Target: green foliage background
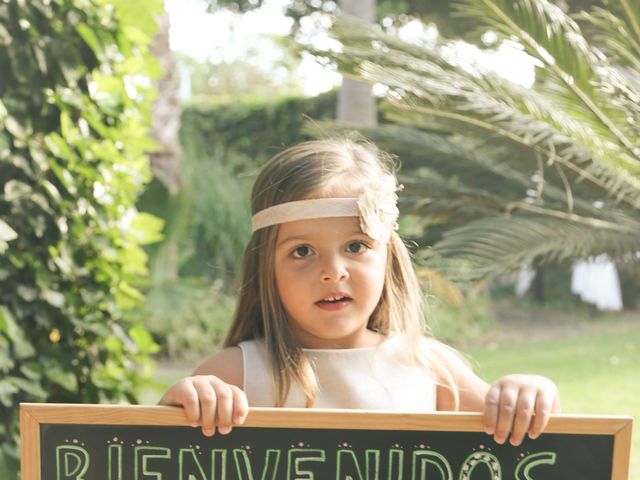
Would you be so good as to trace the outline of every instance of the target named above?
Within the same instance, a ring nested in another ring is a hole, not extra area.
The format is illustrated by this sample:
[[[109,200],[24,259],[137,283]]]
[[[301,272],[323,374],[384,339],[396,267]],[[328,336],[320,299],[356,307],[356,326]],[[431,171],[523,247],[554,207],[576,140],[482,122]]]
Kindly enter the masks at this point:
[[[193,197],[191,204],[197,204],[187,217],[192,229],[188,237],[189,249],[182,245],[181,250],[188,259],[181,263],[180,273],[227,279],[232,281],[244,246],[248,238],[248,224],[237,213],[243,211],[248,213],[246,199],[253,174],[264,161],[285,147],[306,139],[348,133],[354,127],[334,122],[336,92],[331,92],[312,98],[255,99],[251,101],[228,103],[191,104],[185,108],[182,119],[181,139],[186,153],[185,168],[188,186],[183,193]],[[380,127],[360,128],[360,132],[400,160],[399,180],[405,187],[401,200],[403,237],[413,243],[419,256],[443,238],[446,232],[500,209],[503,203],[519,201],[525,195],[535,168],[523,176],[503,162],[493,166],[492,157],[500,155],[537,165],[535,155],[514,145],[497,147],[486,141],[478,142],[461,134],[456,134],[403,112],[398,112],[385,102],[380,102]],[[546,301],[570,305],[581,303],[569,292],[571,263],[547,264]],[[633,270],[620,268],[620,274],[625,306],[635,307],[638,280]],[[156,211],[160,216],[170,208],[168,202]],[[157,197],[145,209],[163,205]],[[176,215],[166,215],[169,224]],[[183,209],[179,218],[185,218]],[[485,195],[478,197],[478,190]]]
[[[134,203],[150,178],[147,154],[155,145],[148,139],[149,109],[154,93],[151,80],[160,72],[146,49],[156,30],[156,14],[161,11],[161,0],[113,1],[92,0],[6,1],[0,3],[0,419],[0,478],[16,478],[18,465],[18,406],[20,402],[134,402],[149,368],[148,357],[156,347],[141,322],[142,293],[137,289],[148,274],[142,245],[159,240],[160,219],[137,211]]]
[[[179,194],[173,198],[158,180],[142,196],[140,206],[165,220],[164,242],[149,247],[153,285],[147,297],[147,323],[166,356],[194,362],[217,347],[221,343],[233,312],[237,271],[244,248],[250,238],[248,197],[253,176],[263,162],[286,147],[311,138],[349,134],[354,125],[339,125],[334,122],[337,96],[335,91],[311,98],[287,97],[272,99],[257,98],[233,103],[225,102],[193,103],[186,106],[182,116],[181,141],[185,154],[182,171],[184,185]],[[489,323],[488,298],[468,298],[464,306],[453,300],[460,295],[457,289],[453,292],[433,271],[425,280],[425,291],[441,299],[430,298],[429,318],[434,318],[434,329],[440,338],[460,338],[462,333],[476,332]],[[388,151],[399,155],[403,162],[402,182],[406,183],[424,155],[423,148],[411,150],[412,142],[404,150],[395,139],[394,131],[389,130],[388,138],[374,137]],[[415,243],[414,232],[420,225],[414,216],[400,223],[403,235]],[[387,118],[380,119],[389,128]],[[446,141],[434,135],[434,141]],[[364,129],[364,135],[373,133]]]
[[[183,187],[175,197],[156,179],[139,200],[140,208],[163,218],[165,225],[163,242],[149,246],[152,285],[146,300],[146,322],[165,355],[194,361],[213,349],[222,341],[234,307],[236,278],[242,254],[250,236],[249,190],[255,173],[263,162],[282,149],[311,137],[303,128],[307,119],[315,120],[333,118],[335,113],[336,93],[332,92],[312,98],[288,97],[256,98],[233,102],[191,103],[184,108],[180,135],[185,156],[181,166]]]
[[[200,104],[190,104],[185,107],[182,117],[181,142],[187,158],[213,157],[220,146],[247,156],[252,159],[248,168],[254,168],[284,148],[312,137],[301,129],[306,119],[320,120],[335,117],[337,94],[335,90],[315,97],[284,97],[272,99],[259,98],[238,102],[232,102]],[[247,165],[239,165],[243,169]]]

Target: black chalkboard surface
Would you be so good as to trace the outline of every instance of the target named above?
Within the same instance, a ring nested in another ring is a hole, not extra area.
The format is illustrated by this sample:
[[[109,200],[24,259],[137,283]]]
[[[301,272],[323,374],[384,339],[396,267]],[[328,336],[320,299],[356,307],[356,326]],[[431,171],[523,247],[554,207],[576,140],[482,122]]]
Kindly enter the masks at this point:
[[[252,409],[245,426],[237,427],[228,435],[203,436],[199,429],[187,426],[182,410],[170,407],[147,407],[55,405],[22,404],[21,408],[22,480],[291,480],[295,479],[342,480],[627,480],[631,430],[631,418],[554,416],[545,434],[535,441],[527,440],[520,446],[500,445],[481,432],[480,414],[411,414],[326,410]]]

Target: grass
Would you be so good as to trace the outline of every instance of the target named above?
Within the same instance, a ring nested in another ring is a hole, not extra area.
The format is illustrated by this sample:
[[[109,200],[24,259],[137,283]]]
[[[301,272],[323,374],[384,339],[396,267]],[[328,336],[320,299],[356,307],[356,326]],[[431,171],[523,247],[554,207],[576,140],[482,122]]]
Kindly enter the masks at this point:
[[[559,388],[563,413],[622,415],[634,417],[634,432],[632,446],[630,480],[640,480],[640,402],[638,398],[640,391],[640,314],[636,312],[633,316],[623,317],[617,320],[613,316],[596,322],[590,321],[588,327],[580,333],[561,338],[543,338],[535,340],[509,340],[493,342],[468,350],[479,374],[489,382],[507,373],[522,372],[538,373],[553,379]]]
[[[546,310],[528,316],[520,321],[506,325],[498,323],[493,335],[485,335],[476,341],[476,346],[463,349],[470,357],[479,374],[489,382],[507,373],[537,373],[553,379],[560,391],[563,413],[614,415],[630,416],[634,418],[634,431],[632,444],[630,480],[640,480],[640,351],[640,312],[631,312],[624,315],[604,316],[594,319],[580,312],[561,315]],[[160,366],[156,379],[160,385],[168,386],[189,373],[195,365],[179,366],[174,367]],[[162,394],[163,388],[147,391],[141,399],[142,403],[156,403]]]

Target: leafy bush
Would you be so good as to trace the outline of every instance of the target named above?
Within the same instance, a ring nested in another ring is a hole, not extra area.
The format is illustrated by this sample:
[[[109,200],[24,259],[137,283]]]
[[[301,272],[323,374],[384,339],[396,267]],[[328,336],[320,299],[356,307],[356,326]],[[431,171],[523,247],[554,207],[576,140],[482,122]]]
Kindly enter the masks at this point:
[[[491,300],[487,291],[483,290],[466,292],[463,302],[452,304],[436,296],[428,296],[427,301],[427,307],[426,311],[427,319],[431,331],[435,337],[453,345],[460,345],[472,341],[493,327],[495,322],[491,306]]]
[[[161,346],[163,354],[169,358],[192,362],[198,360],[220,348],[232,318],[236,298],[221,291],[222,281],[211,282],[202,277],[185,277],[156,284],[147,294],[147,325]]]
[[[146,297],[147,325],[162,348],[163,355],[185,359],[200,358],[220,345],[232,316],[235,297],[233,287],[238,266],[250,234],[249,190],[251,181],[249,175],[238,178],[233,172],[233,165],[248,161],[248,157],[217,148],[213,157],[206,159],[186,158],[182,166],[183,187],[177,196],[170,197],[167,190],[158,182],[154,182],[141,199],[143,205],[149,205],[149,210],[163,216],[166,223],[164,242],[148,247],[151,260],[151,286]]]
[[[252,172],[239,175],[234,172],[234,166],[248,163],[250,159],[244,155],[217,147],[210,159],[191,158],[187,160],[184,177],[188,187],[185,193],[189,207],[188,215],[187,236],[180,244],[181,251],[190,252],[181,263],[180,273],[187,275],[202,275],[211,279],[222,279],[232,285],[245,247],[250,237],[250,220],[251,216],[249,202],[250,189],[253,178]]]
[[[77,402],[134,401],[149,367],[148,356],[156,347],[141,321],[142,294],[136,288],[147,275],[146,256],[141,246],[159,239],[160,220],[135,210],[135,201],[150,178],[147,153],[154,145],[147,137],[150,101],[153,95],[150,79],[158,71],[146,48],[156,29],[155,15],[161,8],[160,0],[95,2],[91,0],[6,0],[0,4],[0,226],[0,419],[0,478],[17,478],[18,406],[20,402]]]
[[[289,97],[279,98],[269,101],[259,100],[228,103],[192,104],[185,107],[182,118],[181,141],[186,156],[190,158],[211,158],[219,147],[242,154],[253,160],[249,166],[260,164],[285,147],[312,138],[302,131],[306,118],[317,120],[335,118],[337,94],[333,91],[316,97]]]

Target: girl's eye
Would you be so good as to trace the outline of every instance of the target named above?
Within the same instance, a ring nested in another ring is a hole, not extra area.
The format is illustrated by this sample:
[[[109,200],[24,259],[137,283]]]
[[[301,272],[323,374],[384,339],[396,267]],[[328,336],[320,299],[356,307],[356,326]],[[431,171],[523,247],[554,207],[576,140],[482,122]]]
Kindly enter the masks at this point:
[[[303,258],[308,256],[312,253],[310,247],[306,246],[303,245],[298,247],[293,250],[292,254],[294,258]]]
[[[361,253],[365,251],[368,248],[367,245],[360,241],[354,241],[356,242],[352,242],[347,246],[347,250],[351,253]]]

